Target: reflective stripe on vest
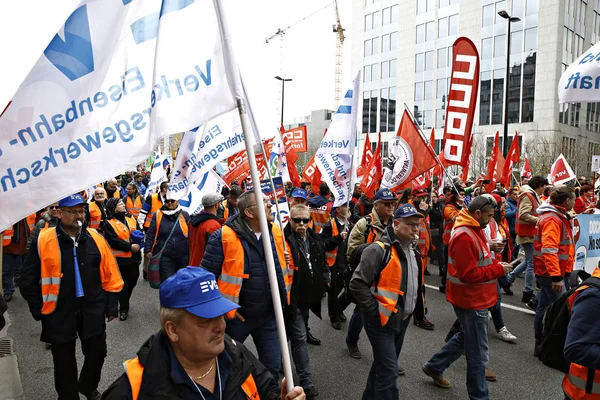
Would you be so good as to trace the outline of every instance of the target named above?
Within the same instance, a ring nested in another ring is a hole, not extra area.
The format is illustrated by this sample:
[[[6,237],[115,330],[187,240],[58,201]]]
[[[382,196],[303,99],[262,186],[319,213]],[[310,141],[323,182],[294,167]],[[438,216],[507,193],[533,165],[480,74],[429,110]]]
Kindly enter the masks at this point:
[[[326,204],[320,207],[310,207],[310,213],[313,223],[314,221],[314,226],[313,230],[317,233],[320,233],[324,226],[326,225],[330,218],[327,205],[330,203],[326,203]]]
[[[326,252],[326,261],[329,266],[332,267],[334,266],[336,259],[338,250],[337,246],[335,249]],[[335,218],[331,218],[332,234],[332,238],[338,237],[339,233],[339,232]]]
[[[444,217],[443,218],[443,231],[442,238],[443,244],[448,245],[451,237],[451,233],[455,223],[455,220],[448,219]],[[453,204],[449,204],[444,207],[454,208],[453,209],[457,210],[455,206]]]
[[[137,219],[142,208],[142,204],[141,201],[140,196],[137,196],[134,201],[132,201],[130,196],[127,196],[126,202],[126,206],[127,212],[135,218]]]
[[[520,204],[524,196],[527,196],[530,200],[533,209],[528,213],[536,218],[539,214],[535,211],[539,208],[539,203],[536,196],[529,192],[525,192],[519,196],[517,207],[517,211],[515,229],[516,234],[523,237],[531,237],[535,236],[536,230],[536,224],[528,223],[520,220],[519,213]]]
[[[400,296],[404,296],[404,292],[401,291],[402,269],[398,255],[395,248],[391,245],[391,253],[390,260],[380,273],[379,281],[373,284],[371,288],[371,293],[378,303],[378,308],[381,326],[385,326],[393,312],[399,312],[396,308],[397,303]],[[383,242],[377,241],[377,244],[384,248],[386,247]]]
[[[534,271],[547,271],[546,266],[547,263],[545,259],[545,254],[557,254],[561,271],[570,272],[572,268],[573,261],[572,257],[573,249],[573,238],[571,225],[569,221],[553,212],[548,212],[541,215],[536,226],[534,241]],[[557,247],[543,247],[541,234],[546,223],[551,220],[555,222],[561,227],[561,236]]]
[[[98,229],[101,221],[102,219],[102,213],[98,205],[93,201],[89,204],[90,221],[89,226],[89,227],[93,229]]]
[[[146,218],[144,222],[144,228],[149,228],[152,220],[154,217],[157,211],[159,211],[162,206],[163,205],[161,201],[158,193],[156,193],[151,195],[151,209]]]
[[[283,233],[277,224],[272,224],[272,228],[271,230],[276,248],[278,259],[282,270],[286,292],[287,298],[287,303],[289,306],[290,302],[292,285],[293,281],[294,269],[292,265],[286,265],[284,245],[284,237]]]
[[[3,247],[6,246],[10,245],[12,238],[14,234],[14,231],[11,226],[11,228],[4,230],[2,236],[2,243]]]
[[[573,400],[600,400],[600,370],[590,369],[584,366],[571,362],[569,371],[564,377],[562,384],[564,392]],[[589,286],[582,285],[569,297],[568,302],[570,312],[571,312],[575,301],[578,295]],[[600,278],[600,269],[596,268],[591,276]]]
[[[34,214],[31,214],[26,217],[26,221],[28,226],[29,232],[32,232],[35,227],[37,220],[36,222],[37,217],[36,213],[32,213]]]
[[[62,275],[62,269],[61,252],[57,234],[56,227],[41,230],[38,240],[38,253],[40,258],[41,268],[41,289],[43,304],[41,313],[44,315],[51,314],[56,308],[60,287]],[[123,281],[121,277],[113,255],[103,236],[92,229],[88,227],[88,232],[94,241],[101,255],[100,268],[100,278],[103,280],[102,287],[105,291],[112,292],[121,292],[123,285]]]
[[[130,234],[136,227],[135,223],[131,217],[126,217],[127,226],[115,218],[113,218],[107,221],[112,227],[116,234],[119,239],[130,243]],[[114,257],[125,258],[131,258],[132,256],[131,251],[124,251],[112,249]]]

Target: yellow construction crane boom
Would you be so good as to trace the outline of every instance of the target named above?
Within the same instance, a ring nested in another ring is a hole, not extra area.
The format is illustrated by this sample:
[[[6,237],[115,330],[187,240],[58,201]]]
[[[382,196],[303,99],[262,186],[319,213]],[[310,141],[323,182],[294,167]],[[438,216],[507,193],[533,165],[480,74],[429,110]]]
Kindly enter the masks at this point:
[[[337,24],[333,24],[333,32],[337,34],[336,47],[336,55],[335,78],[335,109],[338,109],[341,98],[341,91],[342,69],[342,46],[345,38],[344,31],[341,25],[337,0],[335,0],[335,4],[336,18]]]
[[[278,28],[277,32],[276,32],[272,35],[266,38],[265,42],[268,43],[274,38],[278,36],[283,36],[289,29],[298,24],[318,13],[328,7],[335,2],[333,1],[330,2],[320,9],[308,15],[292,24],[285,28]],[[336,9],[337,7],[337,2],[336,4]],[[339,22],[339,17],[338,20]]]

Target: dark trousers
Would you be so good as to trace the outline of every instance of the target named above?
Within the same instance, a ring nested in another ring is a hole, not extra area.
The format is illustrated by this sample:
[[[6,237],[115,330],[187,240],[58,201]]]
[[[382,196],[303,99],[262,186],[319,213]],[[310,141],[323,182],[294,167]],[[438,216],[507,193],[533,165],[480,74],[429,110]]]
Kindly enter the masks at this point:
[[[159,269],[159,273],[161,282],[163,282],[171,276],[175,274],[178,270],[186,267],[189,261],[189,257],[183,257],[173,258],[163,255],[160,260]]]
[[[446,285],[447,274],[448,260],[448,247],[450,246],[445,246],[444,249],[444,265],[442,271],[441,282],[441,286],[445,287]]]
[[[338,322],[340,321],[339,317],[342,312],[341,305],[338,299],[338,296],[342,290],[344,285],[343,276],[338,276],[335,266],[331,272],[332,281],[328,289],[328,309],[329,315],[331,322]]]
[[[59,400],[80,400],[79,393],[89,396],[97,388],[101,378],[101,373],[105,358],[107,354],[106,335],[102,334],[81,341],[82,350],[84,357],[84,363],[78,379],[78,370],[75,351],[76,351],[76,340],[63,344],[52,344],[51,350],[53,355],[55,387]]]
[[[2,260],[2,280],[3,294],[13,294],[15,290],[15,281],[20,273],[23,262],[25,258],[25,255],[20,255],[4,253]]]
[[[129,303],[133,290],[135,287],[139,278],[139,264],[135,263],[123,264],[119,261],[119,268],[124,284],[123,288],[119,294],[119,312],[128,312],[130,307]]]

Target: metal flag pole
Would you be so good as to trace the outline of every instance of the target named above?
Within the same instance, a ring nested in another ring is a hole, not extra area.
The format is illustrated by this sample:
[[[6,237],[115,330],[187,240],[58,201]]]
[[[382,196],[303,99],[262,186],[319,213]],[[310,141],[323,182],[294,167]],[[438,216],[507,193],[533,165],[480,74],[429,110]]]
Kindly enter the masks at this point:
[[[415,119],[413,114],[405,102],[404,106],[407,111],[412,119],[413,123],[417,128],[419,133],[420,134],[422,139],[426,144],[434,156],[435,159],[444,170],[446,174],[446,176],[453,176],[448,173],[448,171],[439,158],[435,151],[436,150],[431,147],[431,145],[424,134],[424,133],[419,125],[415,123]],[[455,185],[453,180],[450,180],[452,186],[453,186],[457,193],[458,193],[458,189]]]

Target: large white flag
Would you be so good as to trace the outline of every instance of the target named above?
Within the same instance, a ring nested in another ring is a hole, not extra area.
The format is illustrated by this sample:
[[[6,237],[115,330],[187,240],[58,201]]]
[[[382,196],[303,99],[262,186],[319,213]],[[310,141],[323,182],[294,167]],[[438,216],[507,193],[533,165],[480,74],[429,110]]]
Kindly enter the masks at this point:
[[[357,116],[360,79],[360,71],[354,80],[352,89],[347,91],[315,155],[315,162],[321,173],[321,179],[326,182],[335,199],[334,206],[336,207],[347,203],[351,198],[356,180],[356,162],[353,163],[356,143],[357,125]]]
[[[164,165],[166,159],[161,153],[155,152],[154,160],[151,172],[150,179],[145,195],[147,196],[157,192],[160,184],[167,179],[166,171]]]
[[[196,214],[203,210],[203,206],[201,201],[204,194],[213,193],[220,193],[225,185],[225,183],[217,173],[213,170],[209,170],[203,177],[192,185],[187,195],[179,200],[179,203],[183,210],[187,211],[190,215]]]
[[[562,74],[558,84],[558,89],[559,103],[590,102],[596,102],[600,101],[600,89],[598,83],[600,76],[600,41],[589,49],[570,65],[567,68]]]
[[[173,169],[169,189],[170,198],[180,199],[187,195],[191,184],[201,178],[221,161],[245,149],[245,144],[238,110],[235,109],[208,122],[199,128],[186,132],[182,141],[178,154],[175,167]]]
[[[229,62],[233,56],[224,50],[230,39],[217,16],[218,0],[180,0],[108,1],[84,0],[70,16],[61,30],[52,40],[17,92],[0,120],[0,231],[32,212],[77,191],[116,175],[144,160],[161,137],[201,126],[212,118],[235,108],[235,98],[241,96],[238,67]]]

